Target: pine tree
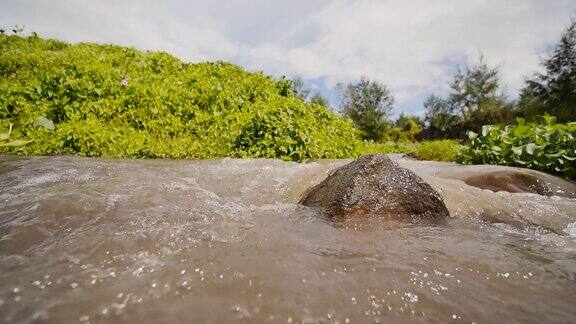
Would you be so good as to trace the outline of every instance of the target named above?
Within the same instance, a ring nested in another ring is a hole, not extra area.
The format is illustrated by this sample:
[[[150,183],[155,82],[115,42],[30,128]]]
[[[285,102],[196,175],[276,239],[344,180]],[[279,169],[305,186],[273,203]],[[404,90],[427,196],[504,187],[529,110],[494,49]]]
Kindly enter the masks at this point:
[[[542,64],[545,69],[545,73],[536,73],[533,78],[526,81],[526,87],[522,90],[520,98],[520,106],[525,115],[530,118],[546,113],[556,116],[559,122],[567,122],[576,120],[576,20],[573,20],[562,35],[560,40],[551,54]]]
[[[479,62],[475,65],[467,67],[464,71],[458,71],[450,85],[452,91],[449,98],[450,104],[459,110],[464,123],[490,122],[492,118],[486,117],[499,114],[497,110],[504,104],[503,96],[500,91],[499,67],[490,67],[481,56]]]
[[[391,123],[389,119],[394,103],[394,99],[386,85],[363,77],[358,83],[350,83],[343,87],[343,95],[342,108],[344,115],[349,116],[359,129],[363,132],[364,138],[377,141],[381,140],[384,136],[384,132]]]

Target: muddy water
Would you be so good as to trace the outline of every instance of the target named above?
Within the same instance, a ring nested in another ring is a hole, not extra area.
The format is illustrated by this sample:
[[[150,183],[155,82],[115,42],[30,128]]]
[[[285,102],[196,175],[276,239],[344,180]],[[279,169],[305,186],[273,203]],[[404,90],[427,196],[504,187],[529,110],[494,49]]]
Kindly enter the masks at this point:
[[[0,159],[0,322],[88,323],[291,322],[361,323],[370,322],[565,323],[576,322],[576,199],[488,191],[471,187],[456,179],[463,169],[451,164],[399,161],[416,172],[443,194],[452,217],[442,224],[424,225],[368,220],[362,223],[335,224],[296,204],[301,191],[321,180],[329,171],[347,161],[325,161],[303,164],[266,160],[167,161],[138,161],[68,158]]]

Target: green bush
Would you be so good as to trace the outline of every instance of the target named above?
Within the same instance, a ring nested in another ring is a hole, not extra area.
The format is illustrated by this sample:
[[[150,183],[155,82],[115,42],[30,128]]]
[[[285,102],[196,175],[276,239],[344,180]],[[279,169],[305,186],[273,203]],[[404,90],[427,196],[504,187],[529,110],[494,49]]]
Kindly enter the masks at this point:
[[[0,34],[0,130],[8,129],[10,124],[14,124],[10,140],[32,141],[23,146],[1,146],[0,152],[31,155],[70,155],[146,158],[215,158],[229,156],[279,158],[298,161],[315,158],[357,157],[362,144],[351,122],[332,113],[323,106],[304,102],[293,95],[292,82],[285,79],[275,80],[261,73],[250,73],[237,66],[223,62],[191,64],[185,63],[165,53],[140,51],[119,46],[84,43],[73,45],[53,40],[45,40],[36,36],[24,37]],[[53,122],[52,127],[41,127],[36,122],[40,116],[43,121]]]
[[[424,141],[420,142],[415,146],[414,155],[419,159],[424,160],[443,161],[450,162],[455,161],[456,157],[458,153],[462,148],[462,147],[457,140],[436,140],[434,141]]]
[[[411,142],[407,141],[386,142],[382,143],[377,143],[369,141],[365,141],[362,146],[360,150],[362,154],[367,154],[378,153],[382,154],[403,153],[409,153],[414,151],[415,144]]]
[[[471,164],[492,164],[516,166],[528,168],[556,174],[571,178],[576,177],[576,123],[560,124],[555,124],[555,117],[545,116],[541,124],[533,123],[527,123],[522,119],[517,120],[518,126],[484,126],[480,135],[469,131],[470,146],[462,151],[459,157],[460,162]]]

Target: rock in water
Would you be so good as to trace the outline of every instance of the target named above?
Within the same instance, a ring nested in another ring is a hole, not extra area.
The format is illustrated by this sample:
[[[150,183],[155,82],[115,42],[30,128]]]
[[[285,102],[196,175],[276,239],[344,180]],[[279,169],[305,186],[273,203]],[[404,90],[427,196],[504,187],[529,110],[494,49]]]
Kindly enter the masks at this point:
[[[469,185],[483,189],[487,189],[495,192],[502,191],[513,193],[533,193],[547,196],[551,196],[554,194],[552,190],[546,186],[546,184],[534,175],[527,172],[522,172],[514,170],[502,170],[485,174],[473,175],[465,179],[464,182]]]
[[[425,218],[440,218],[449,216],[449,212],[444,203],[442,198],[432,187],[411,171],[401,167],[385,155],[381,154],[364,155],[363,157],[334,171],[322,182],[306,191],[299,203],[311,207],[319,208],[331,218],[344,218],[358,216],[377,216],[397,220],[417,220]]]

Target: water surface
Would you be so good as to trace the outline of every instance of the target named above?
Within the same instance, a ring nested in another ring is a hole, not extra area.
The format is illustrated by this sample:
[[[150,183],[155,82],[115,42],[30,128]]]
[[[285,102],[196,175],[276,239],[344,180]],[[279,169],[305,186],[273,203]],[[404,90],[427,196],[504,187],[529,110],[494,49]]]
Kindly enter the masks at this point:
[[[45,322],[50,323],[149,323],[228,322],[340,323],[391,322],[559,323],[576,322],[576,198],[546,197],[530,194],[495,193],[471,187],[448,176],[455,165],[400,160],[401,164],[417,172],[443,195],[453,217],[442,224],[423,225],[371,220],[335,224],[317,215],[314,211],[296,204],[301,192],[347,161],[322,161],[304,164],[267,160],[172,161],[164,160],[131,161],[66,157],[18,158],[0,157],[0,321],[15,323]]]

